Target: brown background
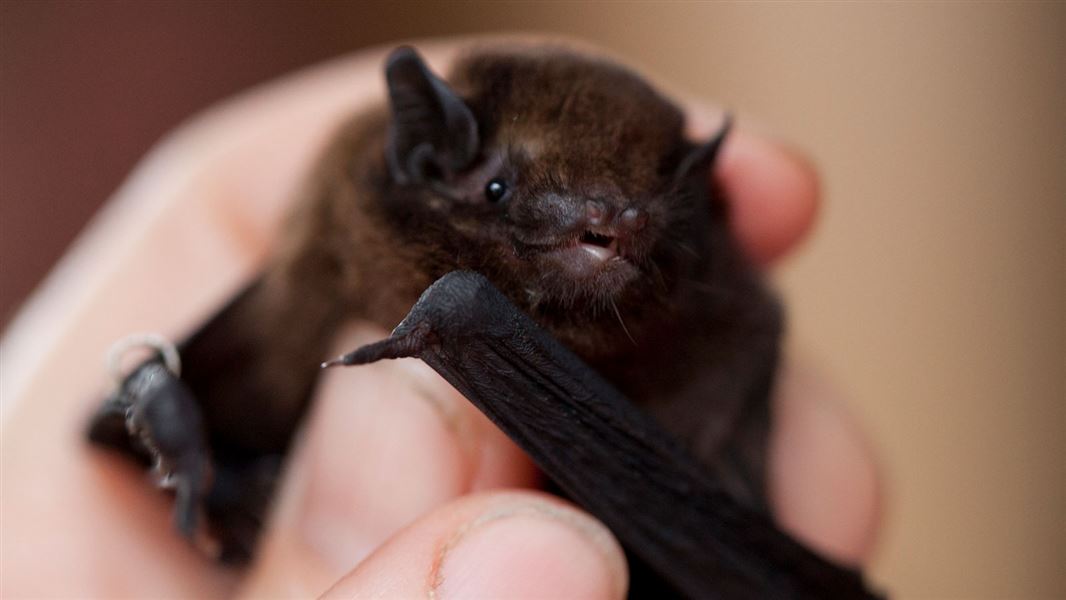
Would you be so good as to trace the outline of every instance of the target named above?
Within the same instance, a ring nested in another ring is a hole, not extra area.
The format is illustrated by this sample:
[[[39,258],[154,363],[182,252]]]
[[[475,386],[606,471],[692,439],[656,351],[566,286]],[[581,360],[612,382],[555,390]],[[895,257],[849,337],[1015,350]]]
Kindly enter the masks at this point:
[[[481,3],[85,3],[3,2],[0,6],[0,322],[5,323],[89,218],[154,141],[197,109],[255,83],[342,52],[405,37],[522,30],[566,32],[607,46],[669,83],[732,108],[746,121],[793,140],[813,157],[825,175],[826,211],[811,244],[777,273],[792,312],[793,345],[831,367],[882,455],[889,483],[887,523],[872,573],[900,597],[1066,597],[1066,230],[1066,11],[1061,4],[882,4],[842,5]]]

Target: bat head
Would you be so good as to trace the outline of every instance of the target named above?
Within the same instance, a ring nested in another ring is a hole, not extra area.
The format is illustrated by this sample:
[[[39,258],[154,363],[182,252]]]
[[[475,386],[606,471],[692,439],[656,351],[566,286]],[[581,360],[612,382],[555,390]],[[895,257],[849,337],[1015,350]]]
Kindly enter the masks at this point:
[[[712,198],[709,170],[727,130],[702,145],[684,140],[682,112],[636,75],[612,63],[558,49],[478,51],[458,63],[447,83],[433,73],[412,48],[394,50],[385,65],[391,112],[386,139],[387,191],[382,197],[402,229],[405,244],[425,247],[426,267],[441,273],[460,268],[481,272],[517,304],[543,321],[580,325],[607,315],[613,322],[620,309],[629,316],[664,308],[678,284],[701,268],[711,245],[708,239],[722,209]]]

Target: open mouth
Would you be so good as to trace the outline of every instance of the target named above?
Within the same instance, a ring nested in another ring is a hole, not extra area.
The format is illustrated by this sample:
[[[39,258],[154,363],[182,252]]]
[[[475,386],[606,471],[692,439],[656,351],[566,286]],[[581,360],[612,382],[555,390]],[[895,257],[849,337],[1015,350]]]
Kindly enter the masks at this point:
[[[640,268],[629,258],[627,238],[608,228],[590,228],[546,248],[540,255],[550,262],[543,265],[552,273],[552,278],[558,277],[570,284],[577,282],[583,284],[596,284],[587,289],[602,293],[614,293],[621,289],[640,274]]]
[[[617,240],[614,236],[603,233],[591,231],[585,231],[583,235],[579,238],[579,244],[580,248],[596,259],[602,261],[606,261],[618,256],[618,247]]]

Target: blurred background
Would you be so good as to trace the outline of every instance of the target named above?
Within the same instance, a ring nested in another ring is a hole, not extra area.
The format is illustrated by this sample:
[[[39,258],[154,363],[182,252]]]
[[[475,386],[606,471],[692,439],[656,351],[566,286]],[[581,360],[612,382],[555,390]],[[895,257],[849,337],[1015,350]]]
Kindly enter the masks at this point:
[[[0,323],[5,324],[138,160],[164,133],[212,102],[302,66],[371,45],[409,38],[482,32],[543,31],[573,35],[606,47],[676,88],[731,108],[747,123],[782,137],[812,157],[824,176],[825,211],[807,247],[775,273],[790,307],[793,346],[830,367],[881,455],[888,479],[887,519],[872,570],[874,578],[899,597],[1066,598],[1066,177],[1066,5],[1060,3],[900,4],[551,3],[24,2],[0,1]]]

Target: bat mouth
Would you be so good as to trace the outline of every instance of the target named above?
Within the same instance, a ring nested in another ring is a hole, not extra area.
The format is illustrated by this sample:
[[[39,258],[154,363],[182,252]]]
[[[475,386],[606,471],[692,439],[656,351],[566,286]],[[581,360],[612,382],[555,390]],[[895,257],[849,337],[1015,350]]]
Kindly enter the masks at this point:
[[[549,249],[543,256],[550,262],[544,266],[549,272],[556,273],[566,280],[592,286],[599,293],[620,289],[637,275],[637,269],[626,254],[625,240],[620,238],[612,231],[605,229],[587,229]]]
[[[612,259],[619,258],[618,245],[617,237],[608,233],[590,230],[586,230],[578,239],[578,246],[591,257],[600,262],[605,262]]]
[[[556,238],[531,241],[517,240],[521,244],[515,247],[531,253],[525,256],[535,261],[541,281],[554,281],[568,291],[564,294],[572,297],[575,284],[599,296],[618,292],[640,275],[640,255],[634,252],[632,237],[611,227],[587,226]]]

